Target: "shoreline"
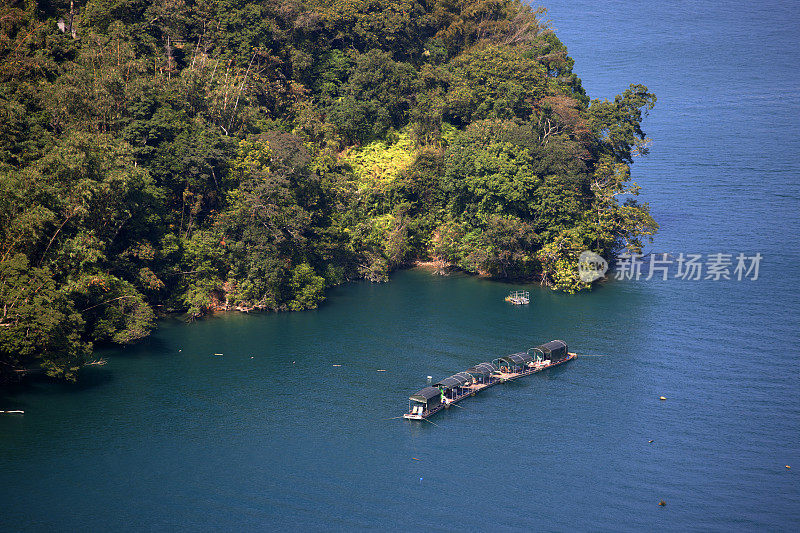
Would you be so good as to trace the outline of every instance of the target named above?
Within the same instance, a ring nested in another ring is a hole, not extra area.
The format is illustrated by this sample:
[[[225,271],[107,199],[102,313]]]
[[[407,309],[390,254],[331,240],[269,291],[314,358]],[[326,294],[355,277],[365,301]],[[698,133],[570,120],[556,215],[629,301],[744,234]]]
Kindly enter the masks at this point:
[[[292,311],[288,309],[270,309],[261,306],[229,305],[221,298],[217,298],[217,302],[208,307],[206,313],[211,314],[219,312],[231,312],[233,311],[246,313],[255,312],[281,312]],[[415,268],[420,268],[434,271],[433,273],[441,275],[448,275],[448,269],[454,268],[452,264],[441,260],[421,260],[417,259],[409,262],[401,266],[393,271],[397,271]],[[357,280],[346,280],[343,284],[352,282]],[[203,318],[203,315],[199,315],[196,319]],[[476,276],[483,277],[479,272]]]
[[[395,269],[390,273],[418,268],[428,271],[436,275],[447,276],[452,272],[461,272],[473,277],[511,284],[526,283],[533,283],[544,286],[532,279],[508,279],[494,278],[485,272],[468,272],[460,269],[452,263],[442,260],[425,260],[417,259],[408,262]],[[311,310],[319,307],[297,310],[292,310],[287,308],[273,309],[262,306],[228,305],[223,298],[218,298],[217,302],[208,307],[205,314],[193,317],[194,320],[201,319],[212,314],[226,312],[240,312],[244,313],[259,312],[267,312],[276,313]],[[346,280],[337,286],[359,281],[360,279]],[[174,312],[179,315],[184,313]],[[387,280],[381,283],[391,282]],[[607,281],[603,279],[598,282]],[[326,291],[334,286],[332,286],[326,289]]]
[[[427,261],[419,260],[415,260],[410,263],[411,267],[409,268],[421,267],[419,268],[433,269],[437,269],[442,271],[453,266],[452,264],[442,260],[435,260]]]

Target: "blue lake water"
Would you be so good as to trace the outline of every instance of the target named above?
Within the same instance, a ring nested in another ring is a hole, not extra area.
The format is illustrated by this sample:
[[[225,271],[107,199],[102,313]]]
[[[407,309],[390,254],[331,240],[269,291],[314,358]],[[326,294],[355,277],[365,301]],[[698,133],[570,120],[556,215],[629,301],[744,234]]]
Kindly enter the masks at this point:
[[[396,273],[389,284],[356,283],[335,289],[318,311],[273,315],[227,315],[191,324],[167,321],[153,337],[132,348],[108,352],[109,365],[87,372],[79,386],[32,385],[0,396],[0,408],[24,408],[25,416],[0,416],[0,530],[332,530],[343,529],[456,530],[799,530],[800,522],[800,302],[798,296],[800,209],[800,10],[797,3],[631,2],[550,2],[550,19],[576,61],[575,69],[591,96],[612,98],[633,82],[646,84],[659,98],[644,128],[653,139],[652,154],[636,163],[634,174],[661,227],[652,252],[763,254],[757,281],[611,281],[589,294],[566,296],[531,286],[532,306],[514,308],[502,301],[510,286],[460,275],[437,278],[420,269]],[[556,369],[486,391],[426,423],[386,420],[406,410],[408,394],[425,385],[426,374],[438,379],[473,364],[559,337],[580,353],[609,355],[581,358]]]

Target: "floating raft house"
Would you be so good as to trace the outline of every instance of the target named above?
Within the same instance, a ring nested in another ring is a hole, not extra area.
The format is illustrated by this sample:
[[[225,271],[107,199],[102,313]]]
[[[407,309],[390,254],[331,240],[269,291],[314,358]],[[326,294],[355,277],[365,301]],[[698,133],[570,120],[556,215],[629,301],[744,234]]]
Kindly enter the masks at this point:
[[[576,353],[569,353],[566,341],[554,340],[522,352],[497,358],[491,362],[483,362],[439,381],[433,385],[422,389],[409,397],[409,410],[402,418],[419,420],[424,419],[444,408],[493,385],[542,371],[565,362],[576,357]]]

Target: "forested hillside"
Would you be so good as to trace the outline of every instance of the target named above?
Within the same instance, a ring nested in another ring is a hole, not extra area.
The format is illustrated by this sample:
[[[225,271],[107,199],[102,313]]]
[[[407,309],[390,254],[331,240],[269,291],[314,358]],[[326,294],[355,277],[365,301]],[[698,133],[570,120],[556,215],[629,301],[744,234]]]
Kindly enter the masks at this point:
[[[496,278],[534,279],[569,293],[588,287],[577,278],[577,254],[588,248],[608,258],[621,248],[637,249],[657,228],[646,206],[636,202],[629,164],[648,149],[641,119],[656,101],[643,85],[633,85],[611,102],[588,99],[565,48],[544,20],[545,13],[515,0],[46,0],[6,0],[0,8],[0,382],[38,366],[51,376],[72,380],[99,343],[129,343],[148,335],[158,314],[180,310],[196,317],[219,307],[291,311],[317,307],[328,287],[353,279],[385,280],[392,270],[420,258]]]

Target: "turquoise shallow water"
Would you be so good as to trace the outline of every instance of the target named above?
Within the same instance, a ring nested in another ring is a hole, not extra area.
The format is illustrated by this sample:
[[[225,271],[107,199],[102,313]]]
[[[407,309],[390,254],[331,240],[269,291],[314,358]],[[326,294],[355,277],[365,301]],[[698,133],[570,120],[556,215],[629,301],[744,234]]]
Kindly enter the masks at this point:
[[[155,336],[137,346],[107,353],[109,365],[90,371],[79,386],[31,385],[0,396],[1,407],[25,409],[24,417],[0,417],[0,530],[329,530],[333,529],[624,530],[796,530],[800,525],[800,333],[800,301],[797,290],[800,190],[800,62],[796,53],[800,18],[796,4],[768,4],[573,2],[550,4],[550,14],[591,96],[611,98],[632,82],[646,83],[660,99],[645,128],[654,141],[651,155],[635,164],[634,173],[663,228],[651,250],[676,253],[762,253],[759,281],[611,281],[590,294],[565,296],[530,286],[534,304],[519,309],[501,301],[511,286],[458,275],[442,278],[417,270],[396,273],[389,284],[357,283],[335,289],[318,311],[275,315],[226,315],[194,324],[166,321]],[[564,338],[575,351],[610,356],[581,358],[560,368],[492,389],[436,416],[434,425],[391,420],[406,408],[408,394],[425,385],[425,375],[441,378],[468,365],[554,338]]]

